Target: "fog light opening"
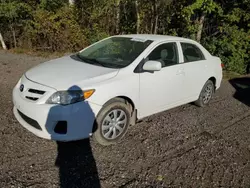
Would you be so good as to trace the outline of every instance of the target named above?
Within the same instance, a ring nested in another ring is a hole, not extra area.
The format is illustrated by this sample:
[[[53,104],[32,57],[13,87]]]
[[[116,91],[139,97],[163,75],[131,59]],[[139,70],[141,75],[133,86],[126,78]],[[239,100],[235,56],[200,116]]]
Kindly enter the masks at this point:
[[[54,132],[58,134],[66,134],[67,132],[67,121],[58,121],[54,129]]]

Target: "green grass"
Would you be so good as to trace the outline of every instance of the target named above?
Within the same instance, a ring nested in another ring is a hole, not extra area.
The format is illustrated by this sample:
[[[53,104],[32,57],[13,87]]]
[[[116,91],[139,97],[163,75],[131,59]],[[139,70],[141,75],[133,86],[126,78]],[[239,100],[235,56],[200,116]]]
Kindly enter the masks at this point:
[[[243,76],[239,74],[234,72],[227,71],[223,71],[223,79],[228,80],[239,77]]]

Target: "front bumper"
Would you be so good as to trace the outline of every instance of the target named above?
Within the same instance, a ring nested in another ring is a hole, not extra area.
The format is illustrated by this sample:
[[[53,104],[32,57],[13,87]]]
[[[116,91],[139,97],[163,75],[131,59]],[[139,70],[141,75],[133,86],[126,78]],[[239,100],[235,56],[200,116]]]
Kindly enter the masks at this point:
[[[77,140],[81,139],[88,138],[93,129],[95,118],[101,108],[101,106],[86,101],[64,106],[58,105],[45,104],[38,100],[37,102],[31,102],[23,97],[19,89],[20,82],[18,83],[13,90],[12,96],[14,105],[13,112],[16,118],[21,125],[31,132],[37,136],[42,138],[60,141],[68,141]],[[55,132],[55,127],[59,121],[67,121],[67,130],[66,134],[59,134]],[[37,83],[34,83],[26,79],[24,84],[28,86],[33,84],[32,88],[36,87]]]

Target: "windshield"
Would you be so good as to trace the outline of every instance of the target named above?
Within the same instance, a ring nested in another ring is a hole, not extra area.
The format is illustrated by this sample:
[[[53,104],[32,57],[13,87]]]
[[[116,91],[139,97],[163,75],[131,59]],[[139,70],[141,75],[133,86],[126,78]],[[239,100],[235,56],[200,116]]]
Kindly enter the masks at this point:
[[[133,62],[152,42],[151,40],[144,40],[132,38],[124,37],[113,37],[107,39],[92,46],[78,53],[77,56],[82,60],[87,63],[95,64],[101,66],[113,68],[122,68],[127,66]]]

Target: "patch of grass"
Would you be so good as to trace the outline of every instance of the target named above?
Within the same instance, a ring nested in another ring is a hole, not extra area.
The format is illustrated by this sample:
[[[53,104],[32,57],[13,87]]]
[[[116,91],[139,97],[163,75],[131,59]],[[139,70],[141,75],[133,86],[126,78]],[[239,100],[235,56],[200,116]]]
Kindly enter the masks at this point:
[[[239,77],[243,76],[239,74],[234,72],[227,71],[223,71],[223,79],[228,80]]]
[[[72,52],[58,52],[42,51],[35,51],[27,49],[21,48],[13,48],[15,49],[10,49],[9,52],[19,54],[25,54],[33,56],[43,57],[46,58],[55,58],[60,57],[66,55],[72,54]]]
[[[25,55],[28,51],[28,50],[21,48],[17,48],[13,49],[8,50],[13,53],[21,54],[25,53]]]

